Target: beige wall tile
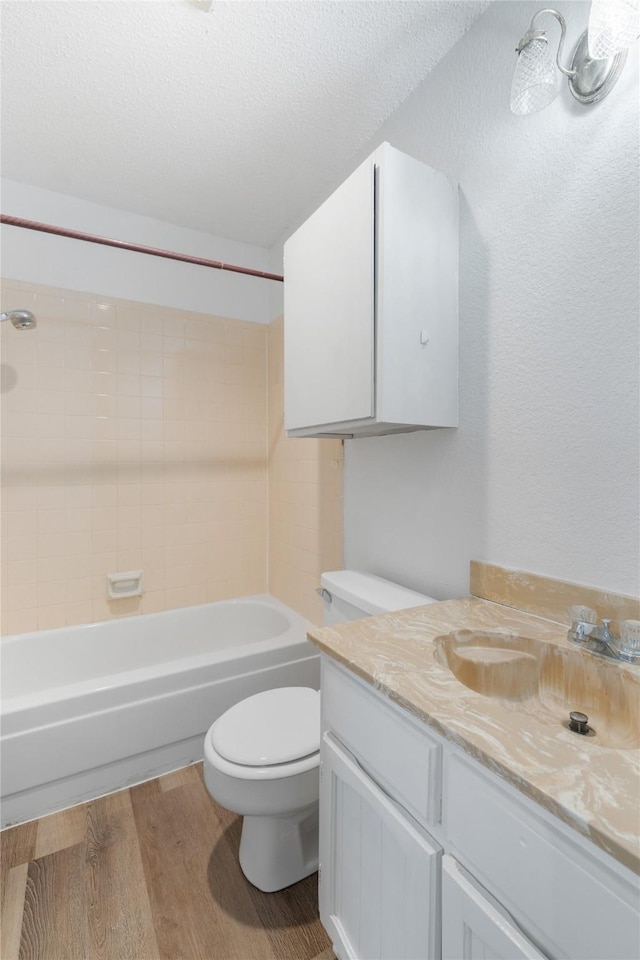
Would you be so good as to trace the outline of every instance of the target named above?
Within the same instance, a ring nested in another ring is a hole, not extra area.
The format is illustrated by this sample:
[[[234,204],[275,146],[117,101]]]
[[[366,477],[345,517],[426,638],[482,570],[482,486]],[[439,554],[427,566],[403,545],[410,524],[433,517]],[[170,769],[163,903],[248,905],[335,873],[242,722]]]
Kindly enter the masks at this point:
[[[6,620],[3,615],[4,630],[8,635],[31,632],[38,629],[38,611],[34,607],[28,610],[18,611],[7,611]]]
[[[21,632],[132,615],[268,591],[316,623],[321,619],[321,605],[315,593],[321,571],[342,566],[342,447],[339,441],[287,440],[283,430],[283,320],[266,329],[250,324],[10,281],[3,285],[3,308],[26,305],[39,316],[38,329],[23,338],[5,324],[1,330],[3,355],[10,376],[2,407],[3,463],[3,631]],[[106,594],[106,574],[116,569],[144,570],[145,595],[129,601],[110,601]]]
[[[323,570],[342,568],[342,482],[343,450],[339,440],[286,439],[283,425],[283,318],[270,325],[268,332],[268,357],[267,361],[269,469],[269,592],[313,622],[322,623],[322,604],[315,591]]]
[[[39,606],[37,612],[37,630],[44,630],[58,628],[66,625],[66,605],[62,603],[46,606]]]
[[[5,324],[0,332],[8,385],[2,403],[3,509],[3,631],[20,632],[152,612],[266,589],[267,443],[265,411],[267,332],[251,324],[23,283],[4,282],[2,292],[3,310],[18,306],[31,308],[40,321],[36,330],[23,336]],[[106,594],[106,572],[143,568],[146,595],[131,601],[109,601]]]

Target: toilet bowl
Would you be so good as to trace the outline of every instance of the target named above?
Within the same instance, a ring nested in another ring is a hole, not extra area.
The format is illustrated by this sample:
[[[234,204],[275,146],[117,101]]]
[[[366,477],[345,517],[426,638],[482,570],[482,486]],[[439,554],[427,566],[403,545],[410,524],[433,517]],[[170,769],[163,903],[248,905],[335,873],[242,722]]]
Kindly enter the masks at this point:
[[[244,816],[239,855],[244,875],[259,889],[269,893],[284,888],[316,871],[318,867],[318,833],[320,722],[320,694],[311,688],[292,687],[270,690],[248,698],[233,706],[212,725],[205,738],[204,778],[210,794],[221,805]],[[326,572],[321,577],[323,605],[323,624],[327,626],[370,615],[419,606],[437,601],[372,575],[350,570]]]
[[[204,762],[204,777],[207,788],[214,800],[226,808],[244,816],[239,857],[241,867],[248,880],[264,892],[272,892],[293,884],[316,871],[318,867],[318,818],[320,719],[320,697],[317,691],[303,686],[270,690],[245,699],[228,710],[211,726],[205,737]]]

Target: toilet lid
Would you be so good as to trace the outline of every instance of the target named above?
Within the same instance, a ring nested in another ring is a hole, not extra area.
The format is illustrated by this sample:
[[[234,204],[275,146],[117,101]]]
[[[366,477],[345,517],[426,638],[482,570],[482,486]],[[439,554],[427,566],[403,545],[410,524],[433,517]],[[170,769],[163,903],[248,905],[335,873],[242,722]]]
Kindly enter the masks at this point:
[[[281,764],[293,761],[317,752],[320,746],[320,694],[308,687],[290,687],[270,690],[252,696],[231,707],[212,726],[211,736],[214,749],[224,758],[234,763],[251,766],[264,766]]]

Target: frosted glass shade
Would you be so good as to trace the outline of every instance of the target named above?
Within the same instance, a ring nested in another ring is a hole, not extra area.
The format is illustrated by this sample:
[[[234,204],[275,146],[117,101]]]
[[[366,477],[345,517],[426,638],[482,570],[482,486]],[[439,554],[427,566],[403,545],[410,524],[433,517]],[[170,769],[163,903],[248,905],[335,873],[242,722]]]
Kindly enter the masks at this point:
[[[550,55],[546,38],[542,37],[528,41],[519,54],[514,73],[511,92],[511,109],[514,114],[523,115],[540,111],[553,101],[558,92],[558,76],[555,64]]]
[[[588,31],[588,40],[589,56],[593,59],[607,59],[624,50],[640,36],[640,0],[593,0],[590,12]]]

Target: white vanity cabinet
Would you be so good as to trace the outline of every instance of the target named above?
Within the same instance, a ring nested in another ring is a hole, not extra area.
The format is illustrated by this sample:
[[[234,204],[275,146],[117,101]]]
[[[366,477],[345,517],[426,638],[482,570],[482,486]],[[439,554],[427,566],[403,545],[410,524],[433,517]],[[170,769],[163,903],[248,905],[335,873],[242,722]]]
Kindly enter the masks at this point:
[[[361,768],[328,734],[323,742],[321,818],[333,826],[322,837],[322,914],[324,925],[343,958],[380,958],[399,960],[435,956],[439,946],[439,880],[441,849]]]
[[[439,172],[383,143],[285,243],[284,251],[284,359],[285,427],[290,436],[364,436],[428,428],[458,426],[458,188]]]
[[[636,875],[497,776],[330,658],[323,656],[320,804],[320,915],[339,960],[406,960],[636,960],[640,954],[640,881]]]
[[[414,719],[380,702],[367,688],[329,660],[323,664],[322,710],[324,731],[321,746],[320,797],[320,873],[319,898],[321,919],[333,942],[339,960],[416,960],[440,957],[441,846],[428,829],[440,820],[442,748]]]

